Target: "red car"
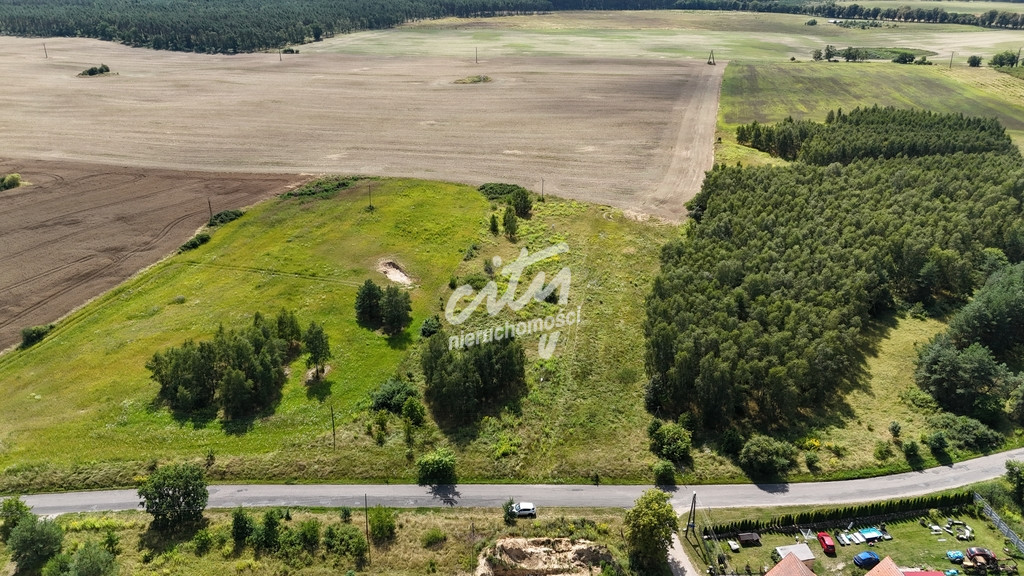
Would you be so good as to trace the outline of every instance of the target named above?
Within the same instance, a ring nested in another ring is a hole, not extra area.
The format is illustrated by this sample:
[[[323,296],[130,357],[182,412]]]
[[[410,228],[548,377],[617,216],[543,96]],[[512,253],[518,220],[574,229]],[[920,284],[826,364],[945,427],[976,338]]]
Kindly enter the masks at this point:
[[[823,550],[826,555],[835,555],[835,546],[833,540],[830,535],[825,532],[820,532],[817,534],[817,538]]]
[[[985,563],[989,565],[997,565],[997,558],[988,548],[972,547],[967,549],[966,554],[968,558],[977,563],[978,558],[984,559]]]

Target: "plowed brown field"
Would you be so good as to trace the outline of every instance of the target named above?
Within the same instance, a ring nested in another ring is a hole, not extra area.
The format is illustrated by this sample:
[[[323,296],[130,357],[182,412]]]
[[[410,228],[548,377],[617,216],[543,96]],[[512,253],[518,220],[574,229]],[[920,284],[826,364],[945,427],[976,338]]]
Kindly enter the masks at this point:
[[[287,186],[301,180],[297,175],[251,175],[130,168],[70,162],[0,160],[0,174],[16,172],[32,184],[0,192],[0,350],[18,342],[21,328],[51,322],[173,251],[208,220],[210,205],[215,211],[246,206],[285,190]]]

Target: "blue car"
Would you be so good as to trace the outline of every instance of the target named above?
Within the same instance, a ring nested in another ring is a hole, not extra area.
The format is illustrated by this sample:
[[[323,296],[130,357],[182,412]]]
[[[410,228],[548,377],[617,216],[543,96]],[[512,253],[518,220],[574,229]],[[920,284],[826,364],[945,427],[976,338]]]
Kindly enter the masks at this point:
[[[872,551],[863,551],[854,556],[853,561],[856,566],[866,569],[870,569],[877,565],[880,561],[879,555]]]

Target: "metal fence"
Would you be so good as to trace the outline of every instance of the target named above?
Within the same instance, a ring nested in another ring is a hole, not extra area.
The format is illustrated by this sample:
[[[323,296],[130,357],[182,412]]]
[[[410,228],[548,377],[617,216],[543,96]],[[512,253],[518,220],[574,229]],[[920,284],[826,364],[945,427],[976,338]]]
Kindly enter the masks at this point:
[[[1001,518],[998,514],[980,494],[975,491],[973,495],[975,503],[981,504],[984,513],[1003,534],[1007,539],[1011,541],[1020,553],[1024,555],[1024,542]]]

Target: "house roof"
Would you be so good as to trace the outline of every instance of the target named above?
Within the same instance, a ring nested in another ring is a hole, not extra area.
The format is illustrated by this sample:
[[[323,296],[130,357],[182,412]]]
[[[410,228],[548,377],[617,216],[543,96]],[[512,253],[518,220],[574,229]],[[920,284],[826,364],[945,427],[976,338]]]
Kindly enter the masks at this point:
[[[815,576],[813,572],[809,569],[797,555],[793,553],[787,553],[782,560],[767,572],[765,576]],[[783,549],[788,547],[779,547]]]
[[[903,574],[892,559],[888,556],[885,556],[877,565],[867,572],[866,576],[903,576]]]

